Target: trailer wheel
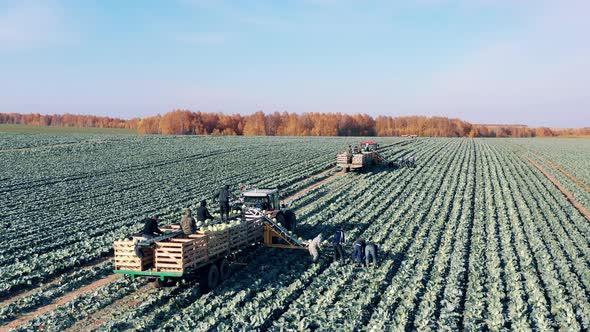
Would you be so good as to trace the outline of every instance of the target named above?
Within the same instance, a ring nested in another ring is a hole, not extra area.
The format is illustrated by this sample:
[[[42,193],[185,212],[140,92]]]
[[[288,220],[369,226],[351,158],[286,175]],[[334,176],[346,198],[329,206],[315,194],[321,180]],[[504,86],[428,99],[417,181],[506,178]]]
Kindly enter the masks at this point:
[[[165,281],[163,281],[159,278],[158,278],[153,281],[153,287],[156,288],[162,288],[166,286]]]
[[[199,284],[202,292],[204,293],[208,292],[216,287],[219,282],[219,270],[216,264],[212,264],[203,269],[201,275],[201,279]]]
[[[229,262],[227,259],[224,259],[220,261],[219,266],[219,273],[220,279],[221,281],[225,280],[230,276],[231,272],[231,270]]]

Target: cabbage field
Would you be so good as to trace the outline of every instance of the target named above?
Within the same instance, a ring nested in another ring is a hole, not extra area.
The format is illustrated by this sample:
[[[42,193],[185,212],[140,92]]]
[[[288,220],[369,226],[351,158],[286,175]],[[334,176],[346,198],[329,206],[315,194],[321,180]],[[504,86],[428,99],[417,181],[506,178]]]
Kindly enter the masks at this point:
[[[572,193],[576,202],[590,210],[590,139],[555,139],[379,138],[381,154],[388,160],[415,155],[418,167],[396,169],[384,167],[337,176],[334,168],[336,153],[362,138],[195,137],[177,136],[0,134],[0,221],[2,226],[0,256],[0,330],[96,331],[387,331],[410,330],[590,330],[590,221],[563,192],[563,188]],[[347,265],[333,264],[329,247],[324,247],[319,263],[313,264],[307,252],[254,246],[240,253],[231,277],[210,292],[202,295],[194,280],[184,280],[164,288],[155,288],[143,278],[133,281],[112,273],[112,242],[142,228],[141,219],[159,212],[162,224],[179,223],[183,207],[195,207],[201,199],[208,199],[211,211],[218,208],[212,197],[222,184],[280,189],[282,197],[295,196],[292,206],[298,217],[297,235],[308,240],[320,233],[330,237],[340,226],[346,227]],[[368,270],[351,264],[352,243],[360,237],[379,245],[379,266]],[[538,164],[560,184],[561,189],[530,160]]]

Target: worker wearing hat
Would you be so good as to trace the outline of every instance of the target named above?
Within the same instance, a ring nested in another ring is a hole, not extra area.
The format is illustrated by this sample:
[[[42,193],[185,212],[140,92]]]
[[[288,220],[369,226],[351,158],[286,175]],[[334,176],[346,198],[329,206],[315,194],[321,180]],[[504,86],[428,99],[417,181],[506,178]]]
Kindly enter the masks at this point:
[[[196,231],[196,224],[194,219],[192,216],[192,212],[189,208],[185,208],[184,210],[184,214],[181,220],[181,227],[185,235],[194,234]]]
[[[158,224],[158,216],[154,215],[154,216],[147,218],[143,220],[144,226],[142,232],[142,236],[145,238],[150,239],[158,235],[161,235],[163,232],[159,229]]]
[[[203,222],[208,219],[214,219],[212,215],[209,212],[206,206],[206,200],[201,200],[200,205],[197,209],[197,220]]]

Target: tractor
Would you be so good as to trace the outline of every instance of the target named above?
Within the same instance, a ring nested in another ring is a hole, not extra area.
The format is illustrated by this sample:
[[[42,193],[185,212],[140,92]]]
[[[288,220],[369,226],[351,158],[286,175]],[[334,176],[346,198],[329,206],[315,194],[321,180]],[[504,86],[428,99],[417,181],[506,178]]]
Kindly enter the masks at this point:
[[[337,154],[337,158],[336,165],[342,169],[342,172],[346,172],[354,170],[362,171],[374,165],[388,164],[387,162],[377,151],[379,144],[374,141],[365,141],[361,143],[351,151],[347,151]]]
[[[294,231],[296,227],[296,216],[294,212],[281,204],[278,189],[249,189],[242,192],[242,208],[250,208],[257,209],[265,213],[282,225],[289,231]]]

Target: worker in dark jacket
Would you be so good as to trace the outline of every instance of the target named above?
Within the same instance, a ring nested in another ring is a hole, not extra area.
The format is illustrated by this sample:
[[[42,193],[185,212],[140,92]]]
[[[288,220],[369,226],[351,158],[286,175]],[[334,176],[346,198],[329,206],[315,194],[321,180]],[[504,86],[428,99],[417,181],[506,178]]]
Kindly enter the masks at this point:
[[[216,196],[219,200],[220,207],[221,211],[221,218],[226,222],[229,217],[230,209],[229,202],[230,198],[235,196],[229,192],[229,188],[228,185],[224,185],[220,191]]]
[[[143,220],[144,224],[144,229],[143,227],[142,233],[143,237],[147,238],[148,239],[154,238],[155,236],[163,234],[163,232],[159,229],[158,224],[158,217],[156,216],[152,216],[154,217],[147,218]]]
[[[332,241],[332,245],[334,249],[334,262],[338,261],[338,258],[343,266],[344,262],[345,264],[342,246],[345,242],[345,237],[344,230],[345,229],[341,228],[337,231],[336,231],[333,237]]]
[[[354,246],[353,261],[357,263],[358,266],[362,266],[365,254],[365,244],[366,244],[364,239],[358,239],[354,244]]]
[[[197,209],[197,221],[199,221],[203,222],[208,219],[214,219],[212,215],[209,212],[206,206],[206,202],[207,201],[203,200],[200,202],[200,206]]]
[[[377,267],[378,263],[377,253],[378,249],[377,245],[374,243],[366,243],[365,250],[365,262],[367,267],[369,267],[371,262],[372,262],[374,267]]]
[[[194,219],[192,216],[192,211],[188,208],[184,209],[184,214],[181,220],[181,227],[183,231],[184,234],[187,235],[194,234],[196,231],[196,224]]]

